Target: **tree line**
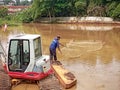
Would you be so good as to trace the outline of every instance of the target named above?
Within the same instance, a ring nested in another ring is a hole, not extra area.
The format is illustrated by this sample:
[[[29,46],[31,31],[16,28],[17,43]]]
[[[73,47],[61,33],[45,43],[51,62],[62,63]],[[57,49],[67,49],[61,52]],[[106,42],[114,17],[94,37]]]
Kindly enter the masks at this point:
[[[44,17],[65,17],[74,16],[78,17],[87,16],[94,16],[107,17],[111,17],[118,20],[120,17],[120,1],[118,0],[34,0],[32,5],[30,9],[31,17],[34,20]]]
[[[18,13],[15,15],[18,21],[19,20],[23,22],[27,22],[36,21],[40,19],[40,18],[47,17],[51,18],[54,17],[69,17],[74,16],[78,17],[87,16],[92,16],[107,17],[111,17],[115,20],[120,20],[120,1],[118,0],[33,0],[33,2],[28,9],[27,9],[22,12]]]

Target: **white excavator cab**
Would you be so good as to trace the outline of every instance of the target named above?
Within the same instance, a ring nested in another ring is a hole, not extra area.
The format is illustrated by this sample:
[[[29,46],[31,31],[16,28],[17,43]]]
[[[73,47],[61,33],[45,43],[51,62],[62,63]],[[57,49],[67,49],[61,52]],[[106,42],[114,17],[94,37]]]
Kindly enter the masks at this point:
[[[40,74],[40,73],[45,74],[49,72],[51,68],[50,64],[50,60],[49,55],[43,55],[42,52],[41,39],[40,35],[22,34],[24,35],[18,35],[11,38],[9,40],[8,45],[9,43],[8,50],[8,57],[7,62],[9,74],[12,78],[13,77],[17,78],[17,74],[22,73],[27,73],[26,77],[27,79],[27,75],[32,74],[33,74],[34,77],[34,74],[36,75]],[[20,73],[15,73],[15,72],[19,72]],[[38,73],[39,74],[36,74],[34,73]],[[38,80],[40,78],[39,76]],[[19,79],[19,76],[18,77]]]

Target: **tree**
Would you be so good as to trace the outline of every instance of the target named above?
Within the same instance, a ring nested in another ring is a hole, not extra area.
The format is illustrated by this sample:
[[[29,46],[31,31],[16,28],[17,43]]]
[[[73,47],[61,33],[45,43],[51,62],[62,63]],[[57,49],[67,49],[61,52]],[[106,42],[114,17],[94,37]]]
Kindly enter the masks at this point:
[[[53,17],[54,15],[54,8],[56,0],[34,0],[32,6],[32,15],[34,19],[34,20],[41,17],[42,16],[49,16],[51,21],[51,17]]]
[[[76,3],[75,1],[76,14],[77,16],[81,16],[85,14],[86,8],[86,2],[82,2],[78,1]]]
[[[120,20],[120,2],[114,10],[112,16],[113,18],[118,19]]]
[[[25,14],[30,16],[30,18],[25,17],[28,19],[23,18],[25,19],[23,20],[34,20],[34,21],[38,20],[43,17],[49,17],[51,22],[51,18],[54,17],[61,17],[78,16],[101,16],[105,17],[103,16],[108,16],[116,18],[119,18],[120,17],[119,13],[120,11],[119,11],[120,9],[118,3],[119,5],[120,1],[116,0],[33,0],[33,2],[31,6],[28,10],[28,11],[29,12],[25,11],[29,14]],[[116,7],[117,5],[117,9]]]

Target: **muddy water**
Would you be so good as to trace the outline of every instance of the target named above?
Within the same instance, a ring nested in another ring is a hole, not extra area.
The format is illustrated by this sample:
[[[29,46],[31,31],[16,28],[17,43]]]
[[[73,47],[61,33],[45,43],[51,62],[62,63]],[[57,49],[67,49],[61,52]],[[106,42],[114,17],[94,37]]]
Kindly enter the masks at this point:
[[[120,90],[120,25],[116,26],[108,25],[110,26],[104,25],[89,25],[61,24],[25,24],[18,27],[8,27],[8,30],[4,32],[5,31],[0,30],[1,40],[5,47],[6,43],[6,39],[14,34],[26,33],[33,34],[40,34],[42,37],[43,50],[43,54],[49,54],[49,46],[51,42],[51,41],[57,34],[61,35],[61,43],[67,46],[65,47],[61,47],[62,53],[63,54],[57,53],[58,57],[59,60],[63,63],[65,67],[71,71],[76,76],[77,80],[77,85],[70,89],[68,90]]]

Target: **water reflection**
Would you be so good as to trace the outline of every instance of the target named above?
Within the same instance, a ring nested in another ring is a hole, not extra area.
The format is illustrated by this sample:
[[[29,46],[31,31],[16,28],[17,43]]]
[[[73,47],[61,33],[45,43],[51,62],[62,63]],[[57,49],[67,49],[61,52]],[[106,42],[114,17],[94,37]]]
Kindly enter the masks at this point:
[[[43,54],[49,54],[49,45],[51,41],[57,34],[61,35],[61,43],[65,44],[68,47],[61,47],[62,49],[62,53],[64,54],[57,53],[59,59],[65,66],[67,68],[74,73],[77,78],[77,85],[69,90],[120,90],[120,34],[119,29],[120,31],[120,26],[110,26],[102,25],[104,26],[96,25],[89,25],[67,24],[24,24],[24,25],[17,27],[10,27],[9,26],[8,31],[4,32],[0,29],[1,41],[4,42],[8,39],[8,36],[10,36],[22,33],[36,34],[40,34],[42,37],[43,50]]]
[[[111,26],[96,26],[98,27],[94,26],[85,26],[87,27],[81,26],[81,28],[80,26],[81,30],[85,30],[96,31],[104,31],[111,30],[115,27]]]
[[[94,25],[88,25],[90,26],[86,25],[87,26],[83,25],[70,25],[72,26],[68,26],[70,30],[82,30],[95,31],[106,31],[111,30],[116,26],[110,26],[98,25],[100,26],[96,25],[98,26]]]

